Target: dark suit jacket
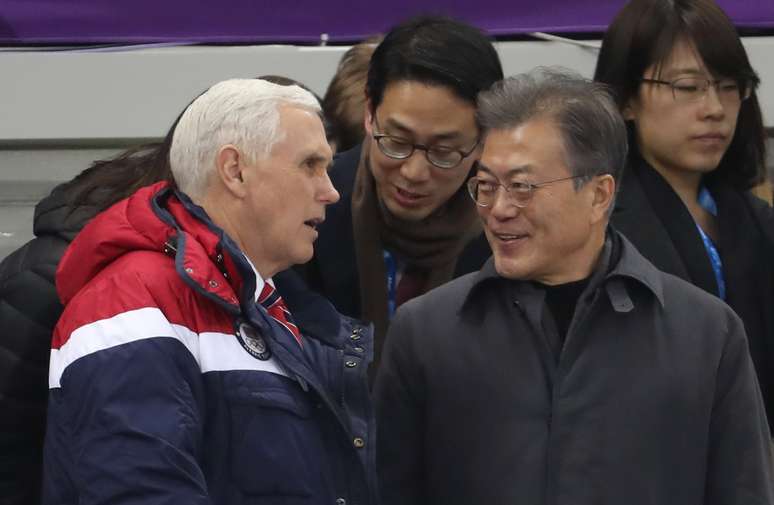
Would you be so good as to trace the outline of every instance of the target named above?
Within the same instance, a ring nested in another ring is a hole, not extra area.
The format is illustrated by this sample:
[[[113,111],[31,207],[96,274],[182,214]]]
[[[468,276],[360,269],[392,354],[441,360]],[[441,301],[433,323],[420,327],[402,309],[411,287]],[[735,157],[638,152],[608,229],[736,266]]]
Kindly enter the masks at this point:
[[[751,194],[716,184],[709,187],[718,206],[719,250],[722,261],[727,294],[727,302],[743,321],[770,423],[774,433],[774,211],[764,202]],[[694,221],[684,204],[661,176],[641,160],[635,158],[627,168],[622,179],[610,225],[626,236],[642,255],[662,271],[673,274],[717,296],[718,288],[713,269]],[[483,235],[468,246],[460,260],[460,265],[469,267],[489,255],[488,243]]]
[[[390,328],[374,392],[377,420],[377,460],[383,505],[507,505],[518,504],[589,505],[714,504],[773,503],[768,431],[741,321],[723,302],[694,286],[657,270],[624,240],[619,258],[609,271],[596,271],[579,301],[559,361],[550,346],[552,327],[541,290],[531,283],[499,278],[490,259],[479,272],[458,278],[399,307]]]

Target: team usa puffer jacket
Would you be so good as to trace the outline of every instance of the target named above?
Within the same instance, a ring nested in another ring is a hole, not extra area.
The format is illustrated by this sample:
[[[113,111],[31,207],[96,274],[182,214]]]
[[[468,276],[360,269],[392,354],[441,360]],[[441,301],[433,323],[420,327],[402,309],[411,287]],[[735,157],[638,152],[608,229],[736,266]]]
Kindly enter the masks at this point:
[[[254,301],[257,278],[237,246],[185,196],[160,183],[141,190],[98,216],[84,228],[64,255],[57,272],[57,289],[66,308],[54,334],[51,352],[49,410],[44,458],[44,504],[272,504],[375,504],[373,421],[364,374],[372,352],[370,328],[335,313],[328,302],[311,297],[296,321],[303,333],[303,347]]]

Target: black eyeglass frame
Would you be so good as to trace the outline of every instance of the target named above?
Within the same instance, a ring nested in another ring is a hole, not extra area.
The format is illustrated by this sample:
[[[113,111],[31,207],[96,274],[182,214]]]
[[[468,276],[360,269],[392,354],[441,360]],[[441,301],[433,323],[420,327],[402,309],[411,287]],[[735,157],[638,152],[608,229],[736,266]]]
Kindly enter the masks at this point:
[[[475,144],[467,151],[456,149],[452,149],[444,150],[445,153],[456,153],[461,156],[456,163],[448,165],[441,165],[431,159],[431,153],[435,148],[426,144],[414,143],[410,142],[406,139],[398,136],[374,132],[372,137],[383,154],[391,159],[402,160],[410,158],[416,150],[421,150],[425,152],[425,157],[430,164],[437,168],[444,170],[450,170],[455,168],[474,152],[481,142],[480,138],[476,140]],[[382,139],[395,139],[404,144],[411,147],[410,151],[404,155],[396,155],[393,153],[387,152],[382,144]],[[374,124],[379,128],[378,122],[374,117]]]

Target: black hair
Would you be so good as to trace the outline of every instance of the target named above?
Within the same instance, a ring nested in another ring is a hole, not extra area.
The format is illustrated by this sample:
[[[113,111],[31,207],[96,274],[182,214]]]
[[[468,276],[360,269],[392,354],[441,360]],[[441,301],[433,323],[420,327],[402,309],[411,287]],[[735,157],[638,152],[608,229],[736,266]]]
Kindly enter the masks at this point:
[[[638,93],[641,80],[647,68],[655,66],[657,71],[669,56],[677,41],[684,38],[693,45],[709,70],[716,75],[748,82],[753,86],[751,96],[742,102],[733,139],[716,170],[705,176],[709,179],[746,191],[763,180],[765,172],[765,134],[760,107],[755,90],[759,80],[749,61],[745,50],[731,20],[713,0],[631,0],[617,15],[605,34],[596,67],[594,79],[610,86],[621,109]],[[636,152],[636,142],[633,136],[633,125],[629,123],[631,151]]]
[[[488,37],[479,29],[459,21],[443,16],[420,16],[409,20],[391,29],[372,55],[366,83],[366,92],[373,113],[381,102],[386,88],[390,83],[398,81],[415,81],[431,85],[446,86],[459,98],[474,104],[478,93],[489,88],[494,83],[504,77],[498,54]]]
[[[331,122],[324,112],[323,107],[323,101],[317,93],[316,93],[306,85],[294,79],[285,76],[269,74],[256,77],[259,79],[281,86],[291,86],[295,85],[303,89],[313,95],[321,107],[320,119],[321,119],[328,142],[337,141],[336,135],[333,126]]]
[[[96,207],[100,212],[121,200],[129,196],[142,187],[162,181],[167,181],[172,188],[176,187],[169,160],[169,154],[176,126],[188,106],[177,117],[161,142],[148,143],[129,148],[113,158],[95,161],[92,165],[66,184],[60,189],[72,192],[73,212],[78,206],[88,205]]]
[[[99,211],[103,211],[115,203],[129,196],[140,188],[161,181],[167,181],[174,187],[174,180],[170,168],[168,155],[173,131],[172,129],[165,139],[161,142],[149,143],[129,148],[113,158],[95,161],[85,170],[61,188],[73,193],[72,200],[74,204],[72,210],[85,205],[94,206]]]

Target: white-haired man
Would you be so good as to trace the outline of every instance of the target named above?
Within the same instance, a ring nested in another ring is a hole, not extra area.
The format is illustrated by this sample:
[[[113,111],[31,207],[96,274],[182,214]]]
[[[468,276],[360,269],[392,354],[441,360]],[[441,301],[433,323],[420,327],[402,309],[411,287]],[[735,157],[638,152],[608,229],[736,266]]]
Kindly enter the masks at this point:
[[[281,86],[257,79],[233,79],[216,84],[187,107],[175,129],[169,161],[178,189],[161,183],[142,189],[97,217],[78,235],[60,263],[56,285],[66,309],[55,330],[51,353],[49,414],[44,462],[44,504],[114,504],[371,503],[374,497],[372,426],[364,373],[371,354],[370,331],[334,313],[327,302],[311,304],[313,326],[293,319],[270,281],[276,272],[311,259],[316,225],[324,219],[326,205],[339,200],[326,172],[332,158],[314,96],[296,86]]]

